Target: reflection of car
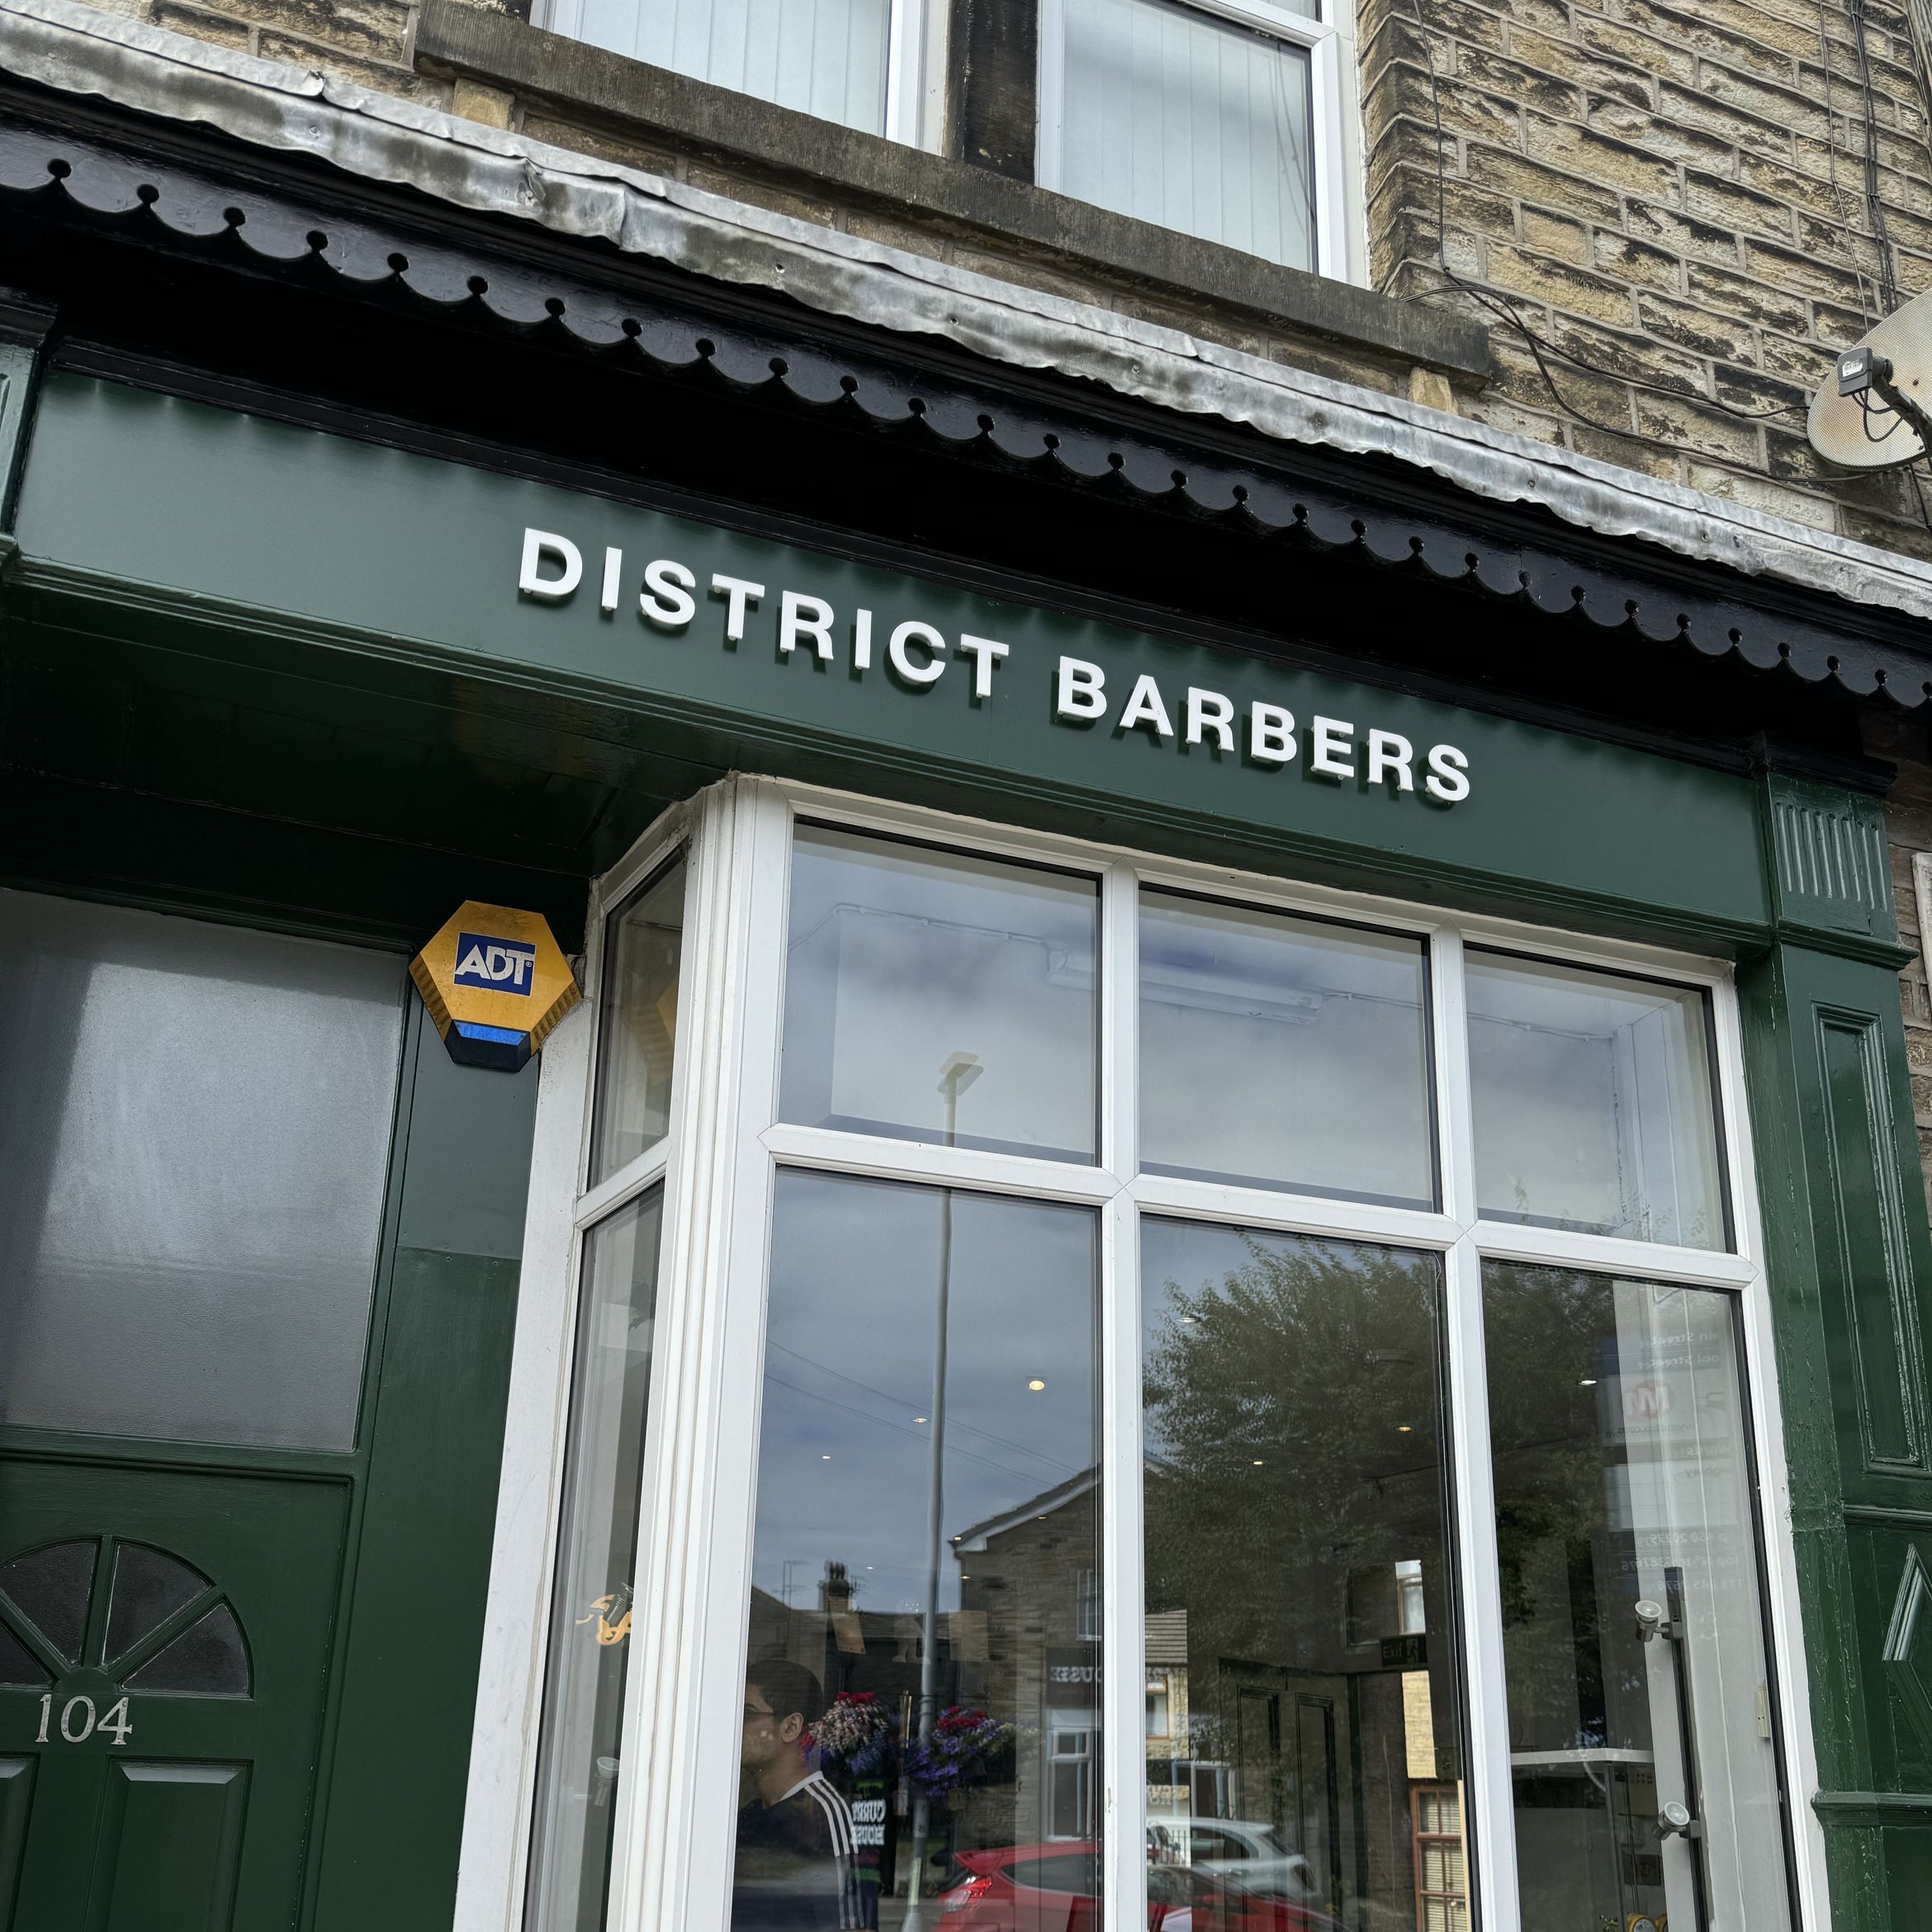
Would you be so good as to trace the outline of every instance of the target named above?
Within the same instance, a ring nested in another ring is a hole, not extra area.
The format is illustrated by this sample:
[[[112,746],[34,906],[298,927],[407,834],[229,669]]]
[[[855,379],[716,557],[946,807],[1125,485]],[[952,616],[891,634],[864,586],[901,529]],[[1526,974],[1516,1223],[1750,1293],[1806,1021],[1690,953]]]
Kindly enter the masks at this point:
[[[1319,1896],[1314,1873],[1306,1857],[1287,1844],[1272,1825],[1266,1822],[1196,1816],[1148,1820],[1148,1857],[1155,1862],[1191,1866],[1260,1897],[1305,1903]]]
[[[1101,1854],[1098,1844],[1085,1841],[957,1852],[955,1874],[939,1897],[947,1932],[1098,1932],[1102,1922]],[[1203,1870],[1172,1864],[1148,1866],[1149,1932],[1342,1932],[1338,1921],[1296,1903],[1258,1897]]]

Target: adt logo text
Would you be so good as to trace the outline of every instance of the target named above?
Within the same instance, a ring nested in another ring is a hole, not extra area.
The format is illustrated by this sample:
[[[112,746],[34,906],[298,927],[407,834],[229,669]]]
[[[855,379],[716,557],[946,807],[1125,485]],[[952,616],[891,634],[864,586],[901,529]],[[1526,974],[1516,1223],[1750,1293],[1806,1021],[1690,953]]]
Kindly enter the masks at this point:
[[[461,987],[528,995],[533,992],[536,952],[535,944],[459,932],[453,983]]]

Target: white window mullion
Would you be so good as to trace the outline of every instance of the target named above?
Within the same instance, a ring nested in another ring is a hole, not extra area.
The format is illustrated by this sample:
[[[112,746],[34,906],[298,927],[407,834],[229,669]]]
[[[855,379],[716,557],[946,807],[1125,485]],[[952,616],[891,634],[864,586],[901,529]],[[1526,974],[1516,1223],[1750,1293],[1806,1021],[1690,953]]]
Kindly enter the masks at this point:
[[[1482,1252],[1489,1258],[1536,1266],[1566,1267],[1696,1286],[1743,1288],[1757,1277],[1755,1265],[1741,1257],[1717,1250],[1693,1248],[1511,1222],[1480,1220],[1471,1231]]]
[[[1499,1566],[1491,1464],[1480,1253],[1467,1234],[1447,1252],[1445,1265],[1448,1427],[1466,1702],[1464,1831],[1473,1867],[1476,1921],[1489,1932],[1513,1932],[1519,1921],[1508,1706],[1500,1609]],[[1461,940],[1445,929],[1431,940],[1431,978],[1443,1206],[1451,1219],[1469,1229],[1475,1221],[1475,1156]]]
[[[920,145],[926,91],[925,84],[925,10],[920,0],[889,0],[887,30],[887,63],[884,132],[887,138],[909,145]]]
[[[1144,1653],[1139,1219],[1129,1190],[1122,1187],[1103,1210],[1101,1240],[1101,1517],[1103,1549],[1103,1763],[1105,1864],[1103,1922],[1108,1932],[1137,1932],[1146,1925]],[[1131,1176],[1137,1167],[1139,1094],[1138,1058],[1138,880],[1130,868],[1116,864],[1102,879],[1099,1007],[1102,1164],[1117,1175]]]
[[[1138,1135],[1139,1108],[1138,1053],[1139,1016],[1139,882],[1131,868],[1120,864],[1110,869],[1101,881],[1099,1029],[1100,1103],[1102,1110],[1099,1144],[1101,1167],[1120,1182],[1131,1181],[1139,1167]]]
[[[1348,50],[1337,35],[1329,31],[1314,43],[1311,50],[1311,111],[1317,272],[1331,279],[1347,280],[1349,275],[1348,203],[1346,190],[1347,167],[1342,108],[1346,90],[1340,65]]]
[[[547,1646],[570,1419],[572,1349],[580,1248],[571,1213],[581,1163],[583,1096],[589,1082],[594,1021],[588,1000],[549,1035],[541,1059],[502,1458],[505,1473],[496,1516],[453,1925],[465,1932],[504,1932],[521,1923],[537,1773]]]
[[[1115,1174],[1104,1169],[974,1148],[948,1147],[936,1142],[913,1142],[836,1129],[774,1122],[760,1137],[765,1149],[786,1166],[988,1191],[1023,1195],[1030,1198],[1094,1203],[1109,1199],[1121,1184]]]
[[[631,1932],[669,1925],[723,1925],[727,1919],[746,1601],[743,1588],[755,1477],[768,1159],[755,1135],[769,1117],[775,1073],[788,810],[770,788],[741,779],[709,792],[693,842],[682,1002],[691,1020],[680,1045],[684,1087],[673,1125],[659,1304],[657,1364],[635,1627],[651,1640],[634,1646],[627,1689],[618,1844],[632,1853],[613,1874],[608,1927]]]
[[[1106,1881],[1102,1887],[1106,1932],[1135,1932],[1147,1925],[1145,1683],[1142,1507],[1143,1473],[1138,1215],[1130,1196],[1124,1190],[1103,1210],[1101,1237],[1102,1282],[1101,1324],[1103,1572],[1104,1823]]]
[[[1039,0],[1039,53],[1036,81],[1036,145],[1034,174],[1037,186],[1057,192],[1060,187],[1065,92],[1066,38],[1064,0]]]

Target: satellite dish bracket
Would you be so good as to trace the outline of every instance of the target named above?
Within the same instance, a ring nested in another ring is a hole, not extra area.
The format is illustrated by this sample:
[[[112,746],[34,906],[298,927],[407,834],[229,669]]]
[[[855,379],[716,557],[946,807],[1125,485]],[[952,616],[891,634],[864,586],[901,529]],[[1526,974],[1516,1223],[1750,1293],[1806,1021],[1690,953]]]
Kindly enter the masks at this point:
[[[1840,397],[1859,397],[1875,390],[1886,405],[1917,433],[1926,447],[1932,448],[1932,415],[1896,383],[1892,360],[1874,351],[1868,343],[1844,353],[1837,362],[1837,391]]]

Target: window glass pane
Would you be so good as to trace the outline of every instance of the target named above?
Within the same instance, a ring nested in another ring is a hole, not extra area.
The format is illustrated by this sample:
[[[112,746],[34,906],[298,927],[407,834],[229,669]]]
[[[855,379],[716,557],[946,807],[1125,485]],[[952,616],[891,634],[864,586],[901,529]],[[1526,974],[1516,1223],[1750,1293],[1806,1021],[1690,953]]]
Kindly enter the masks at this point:
[[[1310,60],[1307,50],[1165,0],[1065,0],[1061,192],[1096,205],[1304,269],[1316,265]]]
[[[1434,1202],[1423,949],[1421,941],[1149,891],[1142,894],[1139,960],[1141,1149],[1144,1165],[1156,1172],[1423,1207]]]
[[[793,863],[780,1114],[790,1121],[1073,1160],[1091,1160],[1096,1145],[1094,979],[1098,888],[1091,879],[809,826],[798,831]]]
[[[636,1579],[637,1538],[652,1353],[662,1196],[656,1188],[610,1215],[588,1236],[582,1269],[570,1444],[556,1593],[551,1618],[548,1684],[527,1925],[535,1932],[593,1932],[604,1925],[619,1770],[620,1730]]]
[[[1445,1848],[1461,1859],[1461,1703],[1454,1636],[1441,1390],[1441,1270],[1437,1257],[1359,1245],[1152,1219],[1142,1224],[1147,1660],[1167,1679],[1167,1734],[1146,1740],[1150,1901],[1158,1910],[1191,1908],[1195,1927],[1250,1926],[1257,1901],[1267,1901],[1262,1924],[1344,1924],[1412,1932],[1429,1896],[1466,1915],[1466,1892],[1443,1884]]]
[[[589,1183],[594,1186],[662,1138],[668,1129],[678,1006],[684,872],[681,861],[638,889],[607,921],[599,1020],[599,1061]]]
[[[877,134],[884,132],[888,0],[583,0],[580,37],[597,45],[831,121]]]
[[[1589,1925],[1632,1916],[1770,1931],[1790,1924],[1750,1468],[1734,1304],[1724,1293],[1492,1263],[1485,1269],[1485,1304],[1518,1852],[1525,1925]],[[1705,1828],[1698,1837],[1659,1835],[1659,1811],[1676,1802]],[[1656,1606],[1664,1627],[1646,1640],[1644,1605]]]
[[[362,1368],[398,1070],[405,966],[397,956],[221,925],[20,893],[0,892],[0,1058],[7,1092],[0,1129],[0,1421],[133,1437],[325,1449],[351,1447]]]
[[[1096,1232],[1087,1210],[821,1176],[781,1172],[774,1210],[732,1926],[901,1925],[916,1869],[926,1915],[1013,1900],[1011,1868],[1053,1860],[1049,1890],[1088,1890],[1101,1834]]]
[[[1698,989],[1470,949],[1466,968],[1479,1207],[1485,1216],[1705,1248],[1728,1243],[1713,1093],[1707,1001]]]

